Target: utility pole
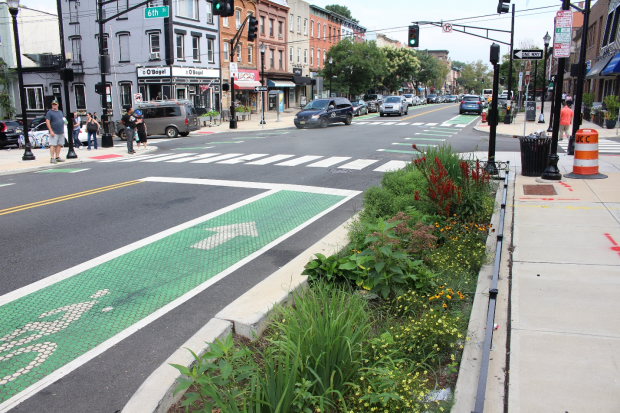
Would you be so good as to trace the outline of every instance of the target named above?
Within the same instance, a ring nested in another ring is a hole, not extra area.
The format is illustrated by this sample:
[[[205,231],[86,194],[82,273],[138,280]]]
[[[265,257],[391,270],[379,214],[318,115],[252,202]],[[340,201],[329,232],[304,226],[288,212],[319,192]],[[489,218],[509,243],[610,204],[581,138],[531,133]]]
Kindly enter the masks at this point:
[[[511,31],[510,50],[510,56],[508,80],[508,100],[510,103],[511,112],[513,109],[514,111],[512,101],[513,97],[512,88],[513,56],[514,34],[515,7],[514,3],[512,5]],[[504,121],[505,124],[510,124],[512,120],[512,115],[507,115],[509,116],[505,116]]]
[[[495,163],[496,133],[498,117],[498,99],[499,77],[499,66],[500,46],[494,42],[490,48],[490,61],[494,68],[492,92],[492,99],[491,110],[492,116],[489,120],[490,124],[488,155],[487,164],[485,170],[494,175],[497,171]]]

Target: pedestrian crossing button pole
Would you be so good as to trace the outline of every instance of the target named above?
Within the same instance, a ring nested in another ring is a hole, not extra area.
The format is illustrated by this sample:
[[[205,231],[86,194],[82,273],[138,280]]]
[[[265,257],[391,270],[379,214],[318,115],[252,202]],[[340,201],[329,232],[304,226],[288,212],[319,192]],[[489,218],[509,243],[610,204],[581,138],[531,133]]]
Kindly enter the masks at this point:
[[[261,55],[261,79],[263,87],[265,86],[264,67],[264,57],[266,50],[266,46],[262,41],[259,47]],[[262,125],[266,124],[265,119],[265,101],[264,96],[265,98],[265,92],[261,90],[261,100],[262,112],[262,116],[260,124]]]
[[[498,99],[499,77],[499,70],[500,48],[499,44],[493,43],[490,48],[490,61],[494,68],[492,90],[491,115],[489,119],[490,127],[488,154],[487,164],[485,168],[486,171],[491,174],[496,174],[497,170],[495,162],[496,136],[496,131],[498,120]]]

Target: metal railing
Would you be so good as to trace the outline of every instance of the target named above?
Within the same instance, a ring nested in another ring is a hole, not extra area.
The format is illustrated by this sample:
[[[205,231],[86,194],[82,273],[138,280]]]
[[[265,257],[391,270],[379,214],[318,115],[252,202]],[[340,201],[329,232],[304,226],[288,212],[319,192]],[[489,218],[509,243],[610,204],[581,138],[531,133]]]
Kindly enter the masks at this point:
[[[474,409],[472,413],[483,413],[491,348],[494,329],[494,323],[495,313],[498,291],[497,287],[499,275],[503,243],[504,229],[504,222],[506,207],[508,185],[509,173],[510,173],[508,162],[505,172],[503,190],[499,221],[495,254],[492,283],[489,292],[489,301],[484,344],[476,396],[476,401]]]

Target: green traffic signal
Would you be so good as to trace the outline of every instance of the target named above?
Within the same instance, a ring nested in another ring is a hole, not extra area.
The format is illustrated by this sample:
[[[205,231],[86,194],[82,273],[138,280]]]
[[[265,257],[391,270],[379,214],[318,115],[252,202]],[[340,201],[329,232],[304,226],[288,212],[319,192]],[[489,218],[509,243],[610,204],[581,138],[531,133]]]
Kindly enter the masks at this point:
[[[413,25],[408,27],[408,46],[411,47],[418,47],[419,45],[419,26],[417,25]]]

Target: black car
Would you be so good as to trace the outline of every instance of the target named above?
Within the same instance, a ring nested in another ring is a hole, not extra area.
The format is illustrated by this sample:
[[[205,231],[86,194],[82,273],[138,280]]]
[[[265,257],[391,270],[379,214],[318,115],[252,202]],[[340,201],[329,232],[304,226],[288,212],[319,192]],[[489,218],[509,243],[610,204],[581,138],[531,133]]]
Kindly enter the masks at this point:
[[[364,96],[364,100],[366,103],[368,107],[368,111],[371,112],[378,112],[380,108],[380,106],[384,99],[384,96],[380,94],[368,94]]]
[[[352,102],[353,112],[354,116],[359,116],[368,114],[369,112],[368,105],[362,100],[358,100],[360,101]]]
[[[13,145],[16,147],[19,147],[19,136],[23,134],[22,122],[15,120],[5,120],[0,122],[0,148]]]
[[[317,99],[312,101],[304,107],[302,111],[297,114],[294,119],[295,126],[300,129],[306,127],[314,127],[319,126],[323,128],[327,127],[331,123],[343,122],[347,125],[351,124],[353,117],[353,108],[350,101],[345,98],[330,98],[328,99]]]
[[[438,95],[434,94],[429,94],[427,97],[427,102],[428,104],[435,103],[439,103],[440,101],[440,99]]]

